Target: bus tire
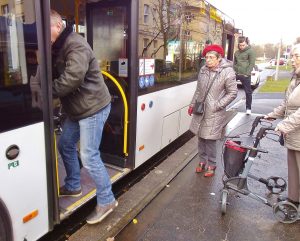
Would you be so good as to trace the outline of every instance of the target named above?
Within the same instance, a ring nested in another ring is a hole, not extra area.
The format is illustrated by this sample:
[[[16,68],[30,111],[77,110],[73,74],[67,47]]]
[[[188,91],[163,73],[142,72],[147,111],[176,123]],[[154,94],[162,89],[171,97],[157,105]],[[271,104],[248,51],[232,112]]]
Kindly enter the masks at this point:
[[[10,216],[9,217],[8,211],[6,207],[0,198],[0,240],[3,241],[11,241],[13,240],[12,233],[12,228]]]

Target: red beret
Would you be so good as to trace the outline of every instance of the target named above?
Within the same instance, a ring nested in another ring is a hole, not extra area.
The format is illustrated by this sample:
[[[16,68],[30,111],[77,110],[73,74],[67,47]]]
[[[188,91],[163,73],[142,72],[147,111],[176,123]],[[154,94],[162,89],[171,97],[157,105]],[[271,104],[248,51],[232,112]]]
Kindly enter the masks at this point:
[[[224,51],[222,47],[223,46],[217,45],[210,45],[206,47],[205,47],[202,53],[202,56],[205,57],[208,52],[213,51],[217,52],[218,53],[223,57],[224,57]]]

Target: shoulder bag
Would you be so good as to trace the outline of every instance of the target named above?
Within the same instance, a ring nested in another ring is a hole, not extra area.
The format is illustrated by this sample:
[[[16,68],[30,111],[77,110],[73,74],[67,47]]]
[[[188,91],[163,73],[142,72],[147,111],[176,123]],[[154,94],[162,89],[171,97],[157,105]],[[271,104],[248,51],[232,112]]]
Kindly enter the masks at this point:
[[[220,72],[216,73],[209,86],[206,92],[203,100],[201,101],[197,101],[196,99],[196,101],[193,108],[193,114],[198,115],[202,115],[204,113],[205,101],[209,91],[212,86],[213,83],[217,77],[219,73]]]

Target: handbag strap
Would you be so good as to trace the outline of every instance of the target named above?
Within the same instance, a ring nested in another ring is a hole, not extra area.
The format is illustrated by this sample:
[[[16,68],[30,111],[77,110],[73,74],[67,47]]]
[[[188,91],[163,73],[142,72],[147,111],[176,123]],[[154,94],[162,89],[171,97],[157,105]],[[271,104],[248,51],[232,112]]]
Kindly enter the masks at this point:
[[[208,94],[210,89],[211,89],[213,83],[219,74],[221,72],[217,72],[211,82],[208,88],[206,93],[205,94],[204,98],[202,102],[204,103]]]

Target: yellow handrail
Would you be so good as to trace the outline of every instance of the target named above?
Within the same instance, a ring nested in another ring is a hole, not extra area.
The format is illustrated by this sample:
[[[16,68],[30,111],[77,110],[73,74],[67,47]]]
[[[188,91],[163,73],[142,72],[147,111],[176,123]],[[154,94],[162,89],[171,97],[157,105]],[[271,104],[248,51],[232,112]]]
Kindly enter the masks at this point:
[[[78,34],[79,27],[78,29],[79,21],[79,8],[80,2],[79,0],[75,0],[75,25],[76,31]]]
[[[126,97],[124,91],[118,81],[111,75],[107,72],[105,71],[101,71],[101,73],[113,81],[119,90],[121,94],[124,105],[124,131],[123,148],[123,152],[125,156],[128,156],[127,144],[128,126],[128,105]]]
[[[59,194],[59,192],[60,183],[59,179],[58,168],[58,159],[57,144],[56,135],[54,131],[54,146],[55,158],[56,172],[56,176],[57,188],[58,186],[57,191],[58,193],[57,193],[59,197],[60,192]]]

